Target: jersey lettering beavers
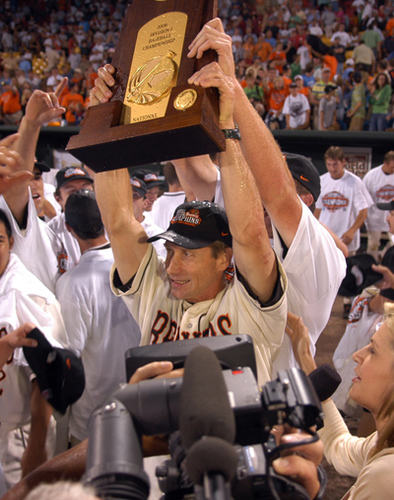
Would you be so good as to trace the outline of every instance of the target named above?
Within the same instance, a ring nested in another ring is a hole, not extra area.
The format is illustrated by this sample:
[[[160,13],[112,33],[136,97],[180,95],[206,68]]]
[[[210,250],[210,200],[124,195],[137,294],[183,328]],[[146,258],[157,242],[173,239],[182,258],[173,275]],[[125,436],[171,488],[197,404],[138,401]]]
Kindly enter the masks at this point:
[[[216,325],[210,322],[208,328],[202,331],[195,331],[191,332],[187,331],[181,331],[176,321],[170,319],[168,313],[158,310],[157,314],[152,326],[151,333],[151,344],[155,344],[165,342],[177,340],[184,340],[188,339],[221,335],[231,335],[231,331],[227,331],[232,325],[231,321],[228,315],[221,315],[217,318]]]

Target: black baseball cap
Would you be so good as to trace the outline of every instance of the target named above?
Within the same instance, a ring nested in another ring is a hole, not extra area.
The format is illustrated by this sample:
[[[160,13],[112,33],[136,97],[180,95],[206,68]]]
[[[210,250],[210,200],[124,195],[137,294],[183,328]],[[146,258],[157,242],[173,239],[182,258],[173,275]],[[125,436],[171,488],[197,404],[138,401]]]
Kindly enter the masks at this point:
[[[283,153],[288,166],[293,178],[300,182],[304,187],[310,191],[313,196],[315,201],[318,199],[321,189],[319,172],[310,160],[304,156],[290,153]]]
[[[164,239],[180,246],[191,249],[197,249],[209,246],[216,241],[221,241],[231,248],[232,244],[232,238],[229,229],[228,221],[224,209],[215,203],[206,201],[193,201],[184,203],[177,207],[171,220],[169,228],[164,232],[150,238],[146,241],[151,242],[161,239]]]
[[[392,211],[390,210],[394,210],[394,200],[389,201],[391,202],[385,203],[377,203],[377,205],[378,209]]]
[[[95,238],[104,228],[99,208],[97,203],[95,194],[92,190],[86,189],[82,189],[68,196],[65,208],[65,219],[67,224],[75,231],[81,233],[87,238]]]
[[[133,190],[133,192],[137,193],[140,197],[144,198],[146,196],[147,192],[147,187],[145,182],[141,179],[136,176],[132,176],[130,179]]]
[[[82,167],[77,167],[71,166],[69,167],[65,167],[59,170],[56,175],[57,189],[63,186],[69,182],[76,179],[85,179],[93,183],[93,179],[92,179],[87,171]]]
[[[23,347],[24,356],[35,374],[37,378],[37,382],[44,398],[52,405],[54,409],[64,414],[68,406],[77,401],[81,396],[85,387],[85,378],[83,365],[81,359],[76,356],[76,354],[69,350],[52,346],[41,331],[36,327],[26,336],[37,341],[37,347]]]
[[[155,172],[149,169],[139,169],[133,172],[133,174],[137,177],[145,182],[147,189],[148,189],[162,185],[162,183]]]
[[[41,172],[41,173],[45,172],[49,172],[51,169],[48,165],[42,162],[38,162],[37,158],[35,158],[34,161],[34,167],[38,168]]]

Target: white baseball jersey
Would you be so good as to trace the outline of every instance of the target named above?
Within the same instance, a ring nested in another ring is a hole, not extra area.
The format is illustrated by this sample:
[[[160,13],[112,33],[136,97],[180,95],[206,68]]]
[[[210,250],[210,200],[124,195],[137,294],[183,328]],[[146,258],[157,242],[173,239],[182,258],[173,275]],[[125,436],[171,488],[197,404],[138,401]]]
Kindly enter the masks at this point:
[[[172,298],[164,262],[150,246],[134,278],[130,289],[123,293],[113,285],[114,265],[111,271],[111,285],[114,293],[122,297],[141,328],[142,335],[141,344],[144,345],[200,337],[246,333],[252,336],[254,342],[259,384],[263,384],[271,378],[273,356],[282,343],[287,311],[286,293],[287,287],[287,278],[281,265],[278,261],[281,286],[284,292],[275,305],[264,307],[248,293],[236,276],[214,299],[193,304],[187,301]]]
[[[173,215],[176,208],[185,201],[185,191],[180,191],[178,192],[166,192],[156,200],[152,207],[151,216],[154,223],[165,231],[168,228]]]
[[[371,206],[373,202],[361,179],[349,171],[345,170],[344,175],[339,179],[333,179],[328,172],[321,176],[321,193],[316,203],[316,208],[321,209],[319,220],[336,234],[340,238],[354,223],[360,211]],[[355,251],[360,247],[360,230],[357,231],[352,241],[348,246],[350,252]]]
[[[48,225],[53,232],[57,235],[62,242],[68,256],[67,270],[71,269],[79,262],[81,255],[80,249],[77,241],[71,233],[67,230],[65,220],[65,215],[66,214],[62,213],[55,217],[48,222]]]
[[[16,255],[11,253],[8,264],[0,280],[0,335],[2,336],[14,330],[26,322],[31,322],[39,327],[53,345],[67,345],[67,339],[59,305],[55,297],[33,274],[29,272]],[[22,349],[18,348],[0,371],[0,462],[6,443],[6,439],[9,432],[28,423],[30,419],[30,397],[31,387],[30,376],[32,372],[24,358]]]
[[[141,224],[145,231],[148,237],[156,236],[158,234],[164,232],[164,229],[156,225],[153,221],[150,212],[144,212],[144,219]],[[166,258],[167,253],[166,249],[164,245],[164,240],[158,240],[152,243],[155,249],[159,256]]]
[[[82,360],[85,371],[86,386],[81,398],[71,406],[70,421],[70,434],[81,441],[87,437],[88,423],[91,413],[105,402],[120,383],[126,383],[125,358],[125,350],[139,345],[141,336],[138,325],[123,302],[112,294],[109,281],[109,274],[113,261],[112,249],[108,245],[92,248],[82,254],[79,264],[63,275],[57,282],[56,293],[60,303],[68,335],[69,346]]]
[[[328,232],[313,215],[307,206],[302,202],[302,215],[292,243],[286,254],[275,227],[273,225],[273,247],[285,270],[288,280],[287,298],[289,311],[302,317],[305,324],[308,328],[311,341],[311,352],[315,353],[315,344],[319,336],[329,320],[332,307],[340,285],[346,273],[346,260],[342,252],[337,248],[334,240]],[[274,374],[280,369],[285,369],[298,366],[294,356],[289,338],[285,334],[282,346],[275,356],[274,365]],[[215,201],[223,206],[223,197],[221,192],[220,179],[218,176],[215,197]]]
[[[385,174],[382,169],[382,165],[372,169],[364,176],[363,181],[373,200],[374,204],[369,209],[366,221],[367,231],[383,231],[387,232],[389,228],[386,220],[388,212],[377,208],[376,203],[387,203],[394,199],[394,174]]]
[[[357,363],[353,361],[352,356],[355,352],[364,347],[370,342],[370,339],[375,332],[378,324],[383,321],[383,316],[369,311],[369,301],[380,292],[376,287],[371,287],[364,290],[361,295],[357,296],[353,301],[347,324],[346,329],[333,355],[333,362],[335,367],[342,378],[342,382],[332,397],[338,408],[344,411],[348,414],[352,414],[352,404],[349,405],[349,398],[348,393],[352,384],[352,380],[355,375],[355,370]]]
[[[33,200],[30,193],[29,195],[27,225],[25,230],[21,230],[18,224],[14,218],[3,196],[0,196],[0,209],[4,210],[10,222],[14,239],[14,245],[12,250],[20,259],[29,271],[33,273],[48,289],[54,292],[57,279],[67,268],[67,255],[62,242],[48,226],[45,222],[38,218]]]
[[[312,354],[315,354],[315,344],[329,319],[332,307],[340,285],[346,273],[346,260],[343,254],[337,247],[334,240],[330,234],[314,216],[308,207],[302,201],[302,216],[296,233],[289,249],[285,255],[277,230],[273,226],[274,242],[274,248],[284,267],[288,280],[288,288],[287,295],[289,311],[303,318],[305,324],[309,330]],[[293,353],[289,337],[285,335],[283,344],[274,361],[274,373],[278,370],[298,366]]]

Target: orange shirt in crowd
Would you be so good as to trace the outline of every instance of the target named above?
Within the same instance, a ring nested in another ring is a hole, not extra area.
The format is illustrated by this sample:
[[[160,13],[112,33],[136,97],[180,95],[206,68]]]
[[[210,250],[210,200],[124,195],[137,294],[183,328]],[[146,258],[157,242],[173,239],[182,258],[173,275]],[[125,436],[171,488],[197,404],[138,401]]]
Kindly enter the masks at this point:
[[[286,65],[286,54],[282,51],[278,52],[275,50],[270,53],[268,60],[270,61],[274,61],[274,64],[276,68],[281,74],[283,71],[283,67],[285,63]]]
[[[22,109],[21,106],[19,93],[17,91],[15,95],[12,90],[10,90],[0,95],[0,105],[2,109],[3,114],[13,114]]]
[[[283,109],[284,102],[289,93],[287,89],[285,88],[281,89],[277,89],[273,88],[269,95],[268,102],[269,111],[274,111],[279,112]]]
[[[336,58],[333,56],[327,54],[327,55],[324,56],[324,66],[329,68],[330,70],[330,81],[334,81],[334,76],[336,75],[337,71],[338,62]]]
[[[273,49],[270,43],[266,41],[262,41],[264,42],[258,42],[255,47],[255,55],[257,55],[260,59],[260,60],[264,62],[267,61],[269,56]]]
[[[305,96],[308,100],[309,102],[309,96],[310,92],[309,88],[304,86],[304,87],[300,88],[302,89],[297,89],[297,92],[301,94],[305,95]]]
[[[61,100],[61,105],[67,109],[66,114],[65,116],[68,123],[72,123],[75,122],[75,117],[72,112],[72,105],[75,104],[80,103],[84,108],[84,99],[82,95],[78,94],[69,93]]]
[[[394,36],[394,17],[391,17],[388,21],[385,28],[387,36]]]

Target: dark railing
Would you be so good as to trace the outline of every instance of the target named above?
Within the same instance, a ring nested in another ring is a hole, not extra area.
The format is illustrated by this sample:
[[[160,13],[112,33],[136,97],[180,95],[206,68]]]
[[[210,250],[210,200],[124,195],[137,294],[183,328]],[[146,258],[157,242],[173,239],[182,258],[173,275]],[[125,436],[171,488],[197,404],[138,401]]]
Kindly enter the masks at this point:
[[[382,163],[384,154],[388,151],[394,149],[394,132],[370,132],[366,131],[358,132],[341,131],[333,132],[309,131],[293,131],[282,130],[273,132],[275,138],[283,151],[301,154],[311,158],[321,174],[326,171],[323,158],[325,150],[334,144],[341,147],[362,148],[372,148],[372,166],[376,166]],[[43,127],[38,141],[37,156],[41,161],[45,161],[49,165],[53,164],[52,149],[65,149],[70,137],[79,132],[79,127],[68,126],[62,127],[51,126]],[[16,127],[8,126],[0,126],[0,139],[16,131]]]

